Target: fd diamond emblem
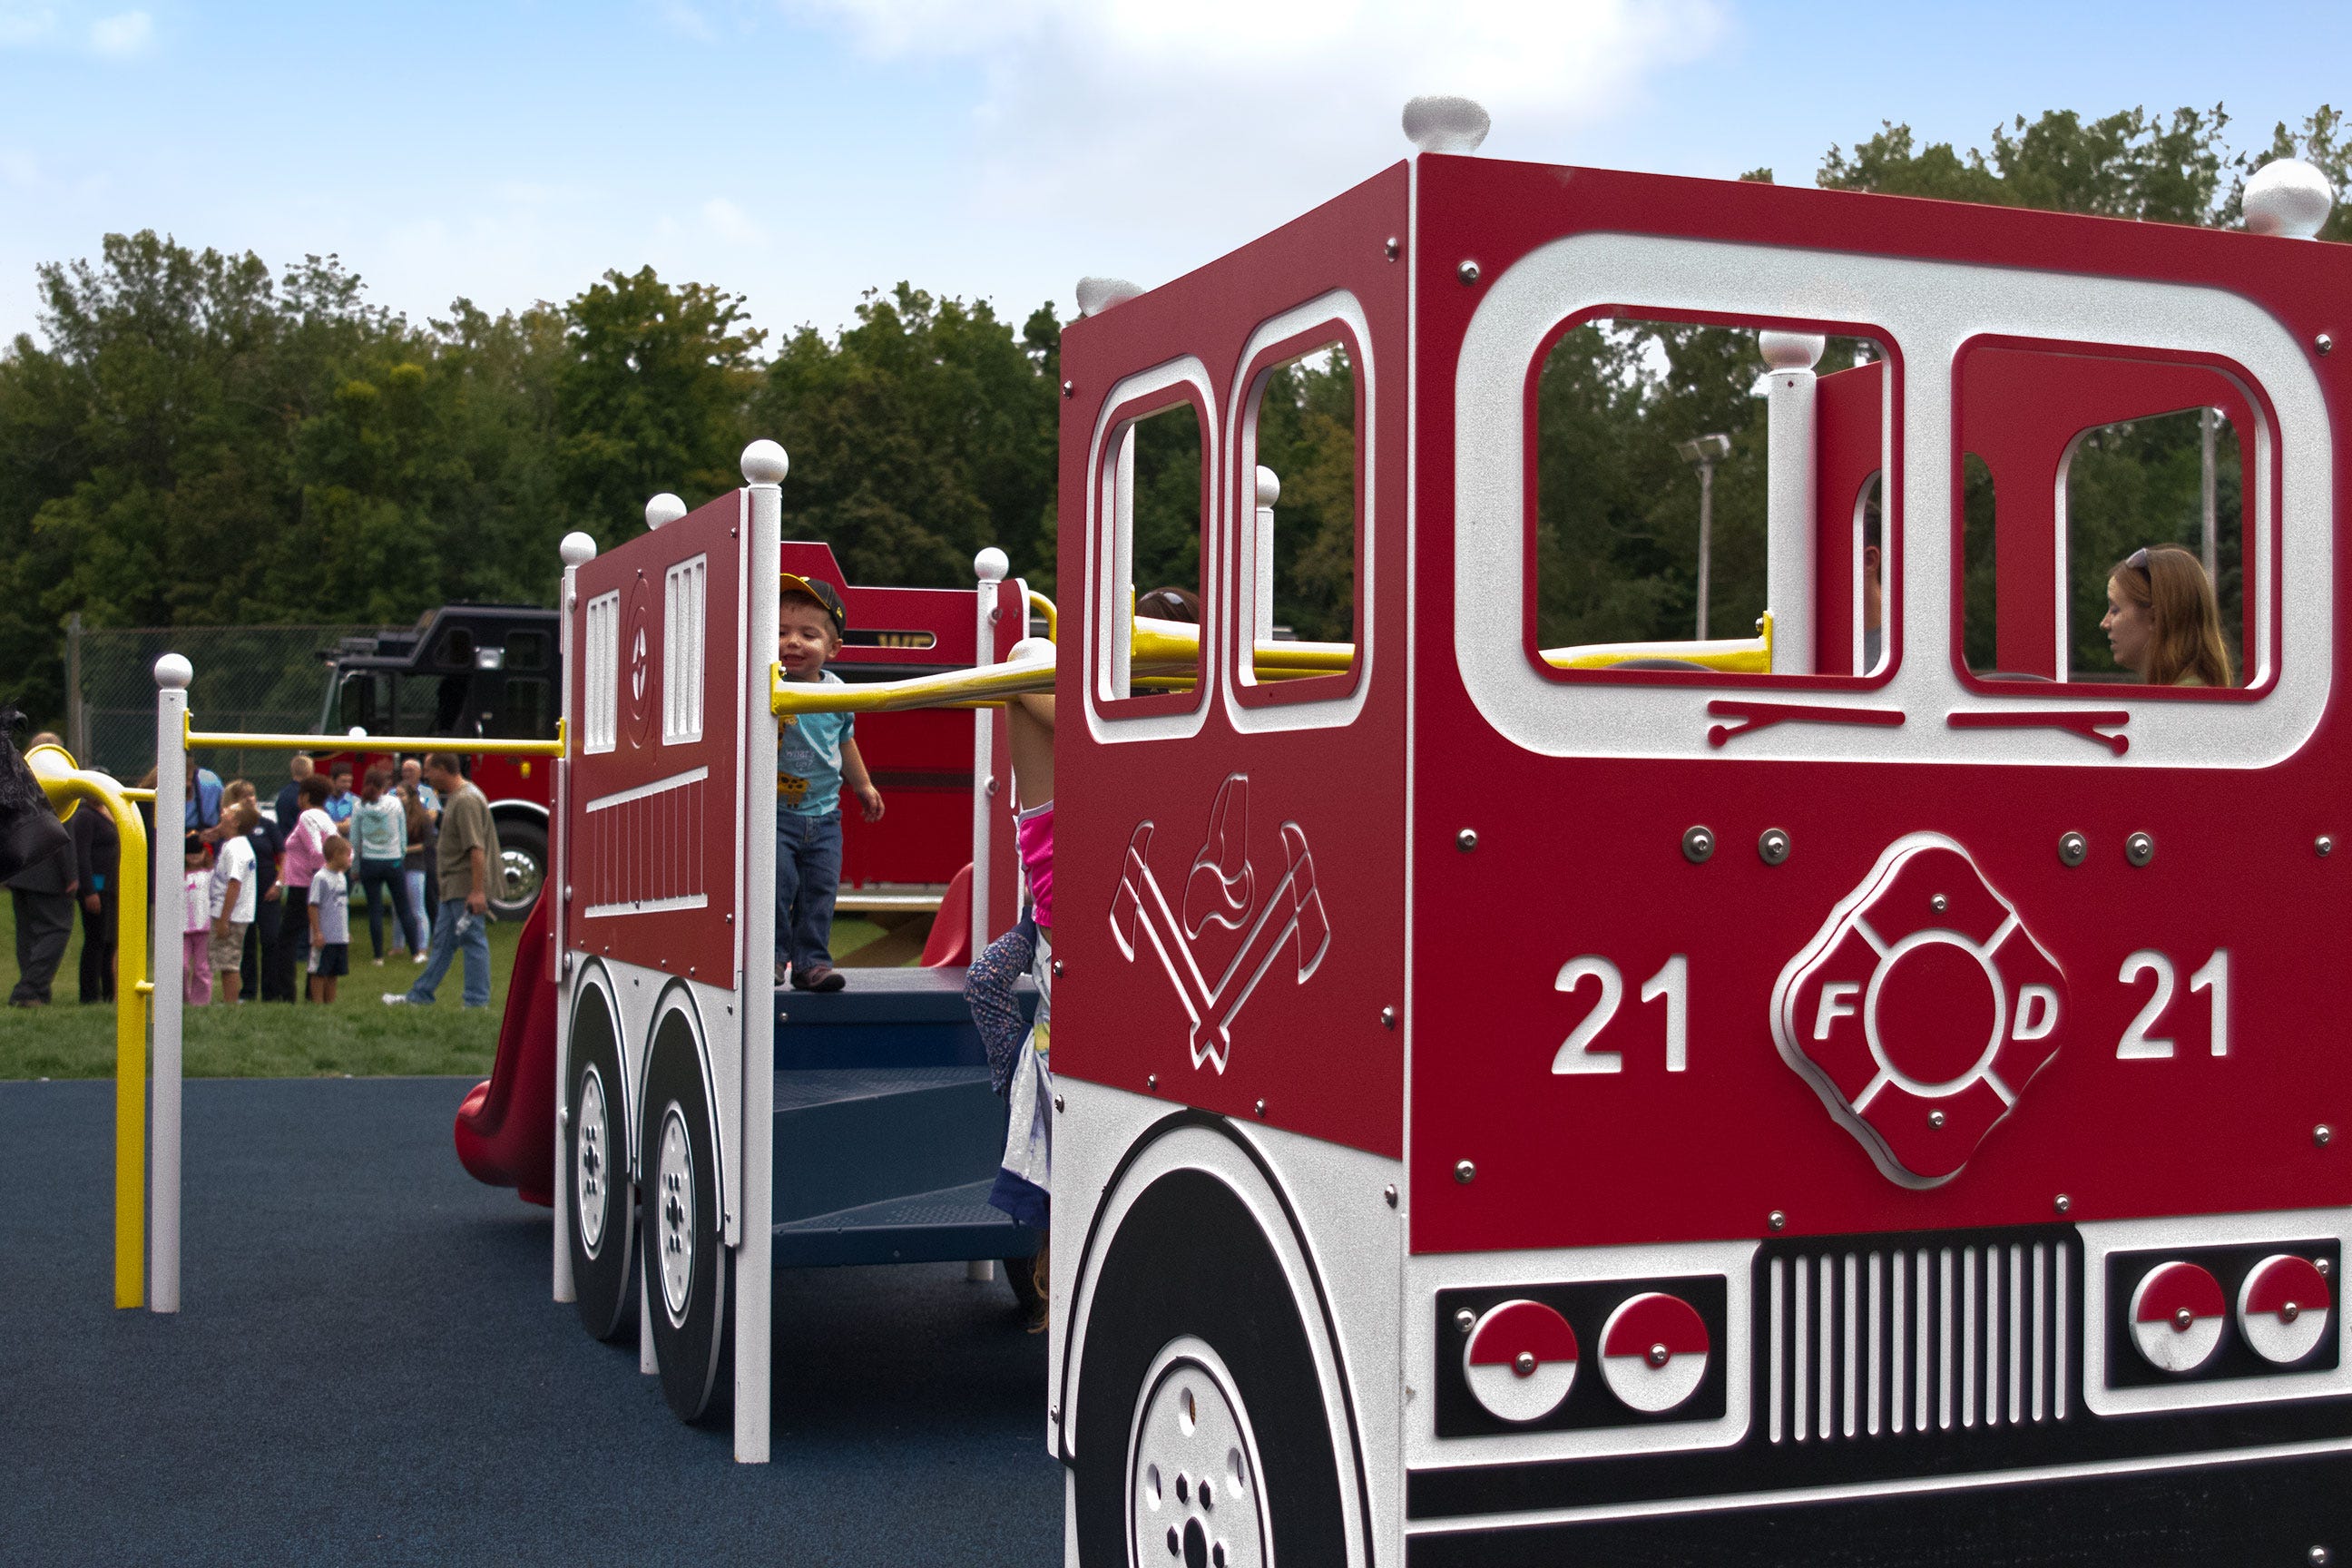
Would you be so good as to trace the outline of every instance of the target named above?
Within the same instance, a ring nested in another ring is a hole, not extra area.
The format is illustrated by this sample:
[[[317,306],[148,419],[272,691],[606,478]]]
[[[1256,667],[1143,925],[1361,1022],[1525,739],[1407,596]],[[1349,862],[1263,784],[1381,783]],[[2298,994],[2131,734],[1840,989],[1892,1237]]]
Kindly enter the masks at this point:
[[[1772,1027],[1782,1058],[1811,1083],[1832,1113],[1857,1137],[1885,1176],[1908,1187],[1931,1188],[1954,1177],[2060,1047],[2066,1002],[2063,973],[1959,844],[1939,834],[1917,833],[1897,840],[1780,974],[1773,994]]]

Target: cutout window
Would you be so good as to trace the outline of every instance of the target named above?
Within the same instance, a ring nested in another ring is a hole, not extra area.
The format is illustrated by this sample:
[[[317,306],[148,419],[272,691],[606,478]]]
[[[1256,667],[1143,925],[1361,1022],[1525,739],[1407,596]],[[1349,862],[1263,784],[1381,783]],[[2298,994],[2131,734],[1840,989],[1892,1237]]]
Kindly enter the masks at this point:
[[[1099,620],[1097,700],[1139,705],[1129,711],[1188,711],[1199,704],[1203,545],[1209,496],[1201,410],[1189,397],[1128,418],[1105,445],[1102,515],[1109,524],[1105,578],[1110,600]]]
[[[1970,677],[2011,693],[2077,685],[2243,689],[2249,683],[2247,654],[2263,655],[2246,591],[2252,559],[2242,437],[2259,416],[2242,379],[2213,365],[2135,353],[1980,346],[1966,351],[1959,366],[1960,519],[1963,658]]]
[[[663,671],[663,738],[665,745],[698,742],[702,736],[704,699],[704,652],[707,631],[708,556],[699,555],[669,567],[665,577]]]
[[[1895,654],[1895,543],[1882,475],[1893,470],[1891,419],[1899,373],[1878,335],[1864,329],[1823,334],[1763,321],[1677,321],[1604,311],[1570,320],[1549,339],[1530,372],[1528,467],[1533,569],[1528,616],[1529,656],[1555,678],[1723,682],[1773,678],[1883,678]]]
[[[1363,475],[1360,440],[1365,402],[1351,336],[1334,336],[1326,328],[1268,350],[1251,376],[1235,510],[1241,587],[1238,647],[1252,653],[1237,662],[1242,700],[1247,704],[1309,700],[1344,693],[1360,665]]]

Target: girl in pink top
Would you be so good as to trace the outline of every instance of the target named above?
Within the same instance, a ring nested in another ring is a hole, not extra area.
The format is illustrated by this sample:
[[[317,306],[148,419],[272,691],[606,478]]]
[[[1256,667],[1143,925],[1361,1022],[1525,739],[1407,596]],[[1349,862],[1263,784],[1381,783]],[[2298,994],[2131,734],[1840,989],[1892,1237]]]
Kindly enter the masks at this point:
[[[210,872],[205,864],[205,847],[200,834],[189,833],[184,841],[184,980],[183,995],[185,1005],[208,1006],[213,994],[213,973],[208,952],[212,930]]]

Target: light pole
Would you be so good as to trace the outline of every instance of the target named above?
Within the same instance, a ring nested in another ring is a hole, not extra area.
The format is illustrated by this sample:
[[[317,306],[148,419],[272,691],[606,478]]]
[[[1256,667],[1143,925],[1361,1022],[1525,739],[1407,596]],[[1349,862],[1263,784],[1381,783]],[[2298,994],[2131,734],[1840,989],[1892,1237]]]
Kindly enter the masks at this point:
[[[1685,461],[1698,468],[1701,488],[1699,520],[1696,591],[1696,637],[1701,641],[1707,639],[1711,529],[1711,502],[1712,475],[1716,463],[1729,455],[1730,442],[1727,434],[1708,434],[1677,443],[1676,449]]]

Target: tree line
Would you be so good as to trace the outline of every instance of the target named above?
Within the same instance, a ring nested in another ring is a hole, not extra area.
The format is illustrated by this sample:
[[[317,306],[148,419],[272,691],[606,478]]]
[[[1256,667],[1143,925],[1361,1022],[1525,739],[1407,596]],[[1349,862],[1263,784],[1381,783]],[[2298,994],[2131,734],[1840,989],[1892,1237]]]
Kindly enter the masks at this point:
[[[72,613],[96,626],[407,620],[457,599],[551,603],[561,535],[583,528],[608,547],[638,531],[645,499],[665,489],[697,505],[737,483],[736,455],[756,435],[779,438],[793,455],[787,531],[831,542],[853,582],[961,585],[978,548],[997,544],[1042,588],[1053,583],[1059,321],[1049,304],[1015,321],[990,305],[900,285],[869,293],[845,328],[769,336],[750,323],[745,297],[712,285],[612,270],[567,301],[491,314],[464,298],[421,323],[377,306],[337,256],[311,256],[275,272],[257,256],[194,249],[151,231],[106,237],[95,257],[39,268],[37,328],[0,351],[0,684],[39,720],[64,711],[61,624]],[[1579,415],[1540,439],[1585,447],[1569,534],[1541,538],[1543,618],[1562,627],[1601,625],[1631,636],[1688,635],[1695,484],[1671,447],[1696,427],[1725,432],[1743,454],[1761,450],[1760,403],[1746,391],[1750,341],[1713,328],[1635,328],[1598,351],[1553,356],[1541,396]],[[1999,127],[1979,150],[1922,142],[1899,123],[1822,160],[1818,184],[2188,224],[2235,224],[2245,175],[2271,156],[2308,156],[2342,186],[2352,154],[2336,111],[2325,107],[2257,153],[2232,152],[2219,108],[2087,118],[2060,110]],[[1352,381],[1343,355],[1289,366],[1270,385],[1262,454],[1285,475],[1283,580],[1276,617],[1308,636],[1345,636]],[[1718,492],[1717,603],[1761,602],[1762,527],[1730,475]],[[2352,238],[2352,214],[2339,205],[2322,237]]]

